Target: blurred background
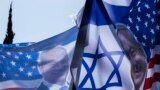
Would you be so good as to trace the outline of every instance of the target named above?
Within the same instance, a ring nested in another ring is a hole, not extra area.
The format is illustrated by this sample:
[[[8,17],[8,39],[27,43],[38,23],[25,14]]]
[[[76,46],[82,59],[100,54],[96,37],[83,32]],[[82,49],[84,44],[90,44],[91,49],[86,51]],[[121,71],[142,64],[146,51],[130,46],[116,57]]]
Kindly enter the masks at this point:
[[[10,6],[10,5],[12,1],[12,22],[13,26],[12,27],[13,31],[15,34],[14,38],[13,43],[28,42],[37,42],[48,38],[58,34],[67,30],[76,25],[73,19],[72,20],[72,16],[76,15],[83,6],[84,6],[85,0],[0,0],[0,43],[3,43],[7,30],[8,19]]]

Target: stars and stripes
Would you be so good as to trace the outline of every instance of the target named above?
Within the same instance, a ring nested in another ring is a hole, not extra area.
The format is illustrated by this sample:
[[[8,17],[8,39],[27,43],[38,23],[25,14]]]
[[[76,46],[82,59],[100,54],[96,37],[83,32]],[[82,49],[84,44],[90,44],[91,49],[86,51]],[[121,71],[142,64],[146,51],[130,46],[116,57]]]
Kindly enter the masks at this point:
[[[155,32],[159,26],[156,21],[156,3],[154,1],[150,0],[135,0],[135,3],[134,1],[133,5],[137,3],[139,5],[135,6],[131,6],[132,10],[133,8],[132,12],[128,13],[126,18],[119,22],[126,24],[126,25],[130,27],[127,29],[130,29],[135,35],[135,36],[137,39],[142,45],[147,55],[147,60],[149,63],[151,53],[150,51],[153,47],[155,36]],[[132,23],[131,21],[132,19]]]
[[[152,55],[148,65],[148,68],[147,77],[146,77],[144,89],[147,90],[149,89],[154,90],[159,90],[160,88],[160,40],[159,36],[160,34],[160,30],[156,31],[155,37],[154,48],[152,50]]]
[[[156,51],[160,51],[160,47],[159,46],[160,42],[157,46],[157,43],[155,46],[155,43],[160,41],[158,38],[159,38],[160,33],[158,33],[160,29],[160,24],[158,19],[159,17],[158,13],[160,9],[158,6],[159,6],[159,2],[155,0],[154,1],[148,0],[143,2],[143,0],[140,1],[142,1],[140,6],[142,6],[143,11],[139,12],[136,11],[139,11],[135,9],[134,16],[139,15],[139,17],[140,17],[137,22],[134,18],[133,16],[133,19],[135,23],[134,24],[128,23],[129,21],[126,21],[126,25],[127,23],[131,26],[131,29],[139,39],[139,40],[142,44],[147,54],[148,58],[148,65],[147,76],[145,82],[144,90],[148,90],[149,89],[154,90],[158,90],[160,89],[159,84],[160,86],[160,69],[159,71],[160,65],[160,56],[159,52],[154,52]],[[136,32],[135,29],[135,24],[136,24],[139,23],[139,28],[140,26],[141,30],[140,32]],[[142,22],[140,22],[140,18],[142,20]],[[143,33],[143,35],[140,34]],[[144,7],[146,8],[143,8]]]
[[[155,38],[158,38],[160,34],[156,32],[160,30],[160,24],[159,20],[160,16],[159,13],[160,11],[159,0],[134,0],[131,5],[134,5],[129,7],[130,9],[130,11],[127,15],[126,13],[126,17],[118,21],[125,24],[126,24],[128,28],[129,29],[135,34],[135,38],[140,42],[144,49],[146,53],[147,57],[148,66],[147,75],[145,83],[145,85],[144,89],[146,90],[150,89],[154,90],[158,90],[160,89],[159,84],[160,79],[158,78],[160,77],[159,70],[159,60],[160,62],[159,54],[155,53],[153,55],[154,50],[160,50],[159,48],[155,48],[155,42],[160,41],[160,40]],[[158,37],[154,37],[157,35]],[[155,84],[157,85],[154,85]]]
[[[1,53],[0,60],[0,88],[1,90],[6,89],[10,87],[10,88],[9,90],[16,89],[18,85],[19,84],[15,84],[12,82],[17,82],[22,84],[17,88],[22,88],[23,88],[28,86],[27,81],[29,80],[34,82],[35,79],[36,81],[42,78],[37,67],[38,62],[36,61],[38,57],[38,53],[36,52],[31,52],[25,53],[27,52],[22,53],[16,52],[9,50],[0,50],[0,55]],[[19,44],[11,44],[7,46],[8,45],[1,45],[1,47],[12,48],[28,46],[30,44],[26,43],[23,43]],[[12,86],[7,87],[6,85],[3,84],[7,83]],[[37,85],[35,87],[31,85],[31,87],[29,86],[28,88],[35,88],[38,84],[37,82]],[[24,63],[28,63],[27,65]]]
[[[28,43],[8,44],[0,44],[0,90],[36,90],[40,88],[39,90],[44,87],[49,88],[47,89],[52,88],[49,90],[53,90],[53,88],[60,88],[64,87],[68,88],[68,85],[65,80],[67,78],[70,59],[68,59],[69,54],[71,59],[71,54],[74,49],[74,46],[78,31],[76,27],[73,27],[65,32],[58,35],[52,37],[43,41],[41,41],[37,43]],[[53,83],[48,83],[50,82],[46,81],[51,79]],[[55,59],[54,55],[58,55]],[[53,75],[53,73],[57,73]],[[63,56],[60,58],[58,57]],[[58,50],[56,51],[53,50]],[[65,83],[63,84],[60,83]],[[42,85],[47,85],[45,86]]]
[[[1,61],[0,69],[1,67],[0,73],[4,76],[6,76],[6,79],[3,80],[8,80],[12,78],[14,80],[20,80],[25,78],[27,80],[26,76],[32,76],[32,74],[36,75],[36,77],[30,78],[27,79],[41,78],[41,74],[40,76],[37,66],[37,62],[38,63],[36,60],[38,59],[38,53],[36,52],[24,53],[20,55],[18,53],[14,52],[7,51],[7,53],[10,53],[9,55],[7,54],[6,55],[4,51],[1,51],[1,53],[0,51],[1,55],[5,55],[7,58],[0,57],[1,58],[0,62]],[[19,78],[15,77],[14,78],[14,74],[18,74],[18,76],[21,76]],[[19,57],[17,58],[13,57],[15,56]],[[13,75],[13,77],[10,77],[10,75]],[[5,74],[3,73],[6,72]],[[28,72],[29,71],[31,72]],[[32,73],[33,72],[35,73]]]
[[[145,83],[144,90],[150,89],[153,90],[159,90],[160,89],[159,85],[160,87],[160,53],[155,53],[155,54],[150,60],[149,65],[148,63],[148,68],[147,77]],[[160,51],[160,46],[155,46],[158,48],[154,48]]]

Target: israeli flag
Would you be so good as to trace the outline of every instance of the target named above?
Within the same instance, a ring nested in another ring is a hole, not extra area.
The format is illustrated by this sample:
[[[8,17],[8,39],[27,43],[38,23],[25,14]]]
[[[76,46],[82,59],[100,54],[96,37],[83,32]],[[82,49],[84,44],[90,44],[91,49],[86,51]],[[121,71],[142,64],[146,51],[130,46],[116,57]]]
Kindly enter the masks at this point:
[[[132,12],[130,11],[137,6],[134,4],[134,0],[106,0],[102,0],[103,4],[104,4],[105,8],[108,12],[108,14],[111,19],[114,23],[117,22],[123,21],[123,19],[127,16],[129,12]],[[138,0],[135,0],[136,1]]]
[[[102,1],[102,0],[87,0],[86,3],[85,8],[81,10],[77,18],[77,25],[79,26],[80,30],[87,30],[87,31],[84,50],[83,52],[82,63],[80,71],[80,76],[78,80],[78,90],[133,90],[137,89],[134,84],[133,79],[131,75],[131,63],[124,51],[120,45],[116,31],[115,27],[110,19]],[[119,1],[105,0],[103,0],[105,2],[111,4],[113,3],[117,5],[121,5],[128,6],[131,2],[131,0],[122,0],[125,1],[129,1],[125,3],[120,3]],[[77,75],[75,74],[74,73],[78,73],[77,72],[73,72],[74,79],[77,79]],[[137,88],[140,89],[140,87]]]

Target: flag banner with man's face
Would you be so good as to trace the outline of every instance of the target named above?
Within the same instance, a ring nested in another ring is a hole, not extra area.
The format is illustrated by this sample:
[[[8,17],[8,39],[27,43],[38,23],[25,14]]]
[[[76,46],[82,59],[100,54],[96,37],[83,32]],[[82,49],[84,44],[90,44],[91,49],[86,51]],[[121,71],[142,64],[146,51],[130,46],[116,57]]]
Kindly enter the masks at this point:
[[[84,50],[82,59],[82,63],[81,67],[77,66],[77,68],[80,68],[80,78],[74,73],[79,73],[79,72],[72,72],[74,78],[75,84],[78,82],[78,89],[81,90],[140,90],[147,89],[160,90],[159,85],[160,78],[159,62],[160,60],[158,55],[159,53],[159,46],[154,43],[159,42],[158,38],[160,35],[158,32],[160,28],[160,24],[157,20],[160,14],[158,3],[158,1],[154,0],[123,0],[119,1],[111,0],[87,0],[84,10],[78,16],[77,24],[80,28],[80,30],[87,30],[87,34],[84,34],[84,37],[86,37]],[[75,66],[70,70],[76,70]]]
[[[67,90],[68,84],[67,80],[69,73],[69,64],[71,61],[72,54],[74,50],[74,47],[77,36],[78,31],[76,27],[74,27],[65,32],[45,40],[41,41],[37,43],[29,43],[9,44],[1,44],[0,47],[0,90],[62,90],[66,89]]]
[[[156,87],[158,86],[160,82],[160,78],[159,61],[160,61],[158,53],[154,53],[160,50],[157,45],[159,45],[159,43],[155,43],[160,41],[158,38],[159,38],[160,34],[158,33],[160,29],[160,24],[159,20],[160,16],[160,9],[159,0],[124,0],[125,5],[120,4],[123,2],[116,2],[112,0],[103,0],[103,2],[107,11],[108,11],[110,17],[114,23],[122,23],[127,26],[128,29],[131,30],[134,35],[134,36],[139,42],[143,48],[145,52],[147,58],[146,59],[148,63],[147,76],[145,81],[145,85],[144,89],[146,90],[147,89],[159,90],[160,88],[160,87]],[[158,37],[155,37],[156,36]]]

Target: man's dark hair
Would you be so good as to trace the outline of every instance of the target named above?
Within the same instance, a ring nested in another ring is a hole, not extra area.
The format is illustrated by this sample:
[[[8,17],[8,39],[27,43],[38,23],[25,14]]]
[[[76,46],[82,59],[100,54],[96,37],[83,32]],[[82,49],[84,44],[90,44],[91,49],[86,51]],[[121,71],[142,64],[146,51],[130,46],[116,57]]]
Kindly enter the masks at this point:
[[[130,31],[126,26],[126,25],[119,23],[117,23],[116,26],[117,31],[117,35],[120,33],[118,32],[124,33],[122,32],[127,32],[130,36],[131,34],[130,38],[131,42],[132,40],[136,40],[136,42],[139,43],[136,39],[137,38],[131,37],[134,36],[132,32],[131,33],[131,29]]]

